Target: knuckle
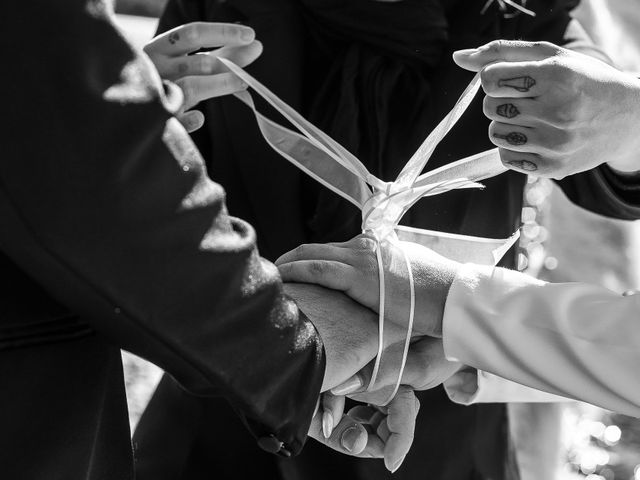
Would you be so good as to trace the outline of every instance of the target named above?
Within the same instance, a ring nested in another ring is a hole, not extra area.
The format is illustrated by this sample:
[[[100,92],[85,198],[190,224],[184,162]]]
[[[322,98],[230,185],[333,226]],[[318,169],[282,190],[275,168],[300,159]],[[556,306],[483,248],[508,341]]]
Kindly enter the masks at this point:
[[[575,125],[575,115],[574,106],[571,101],[567,101],[562,104],[555,106],[548,115],[550,119],[550,123],[557,128],[562,129],[573,128]]]
[[[559,83],[563,85],[572,84],[575,82],[576,74],[574,70],[567,64],[564,57],[559,54],[551,56],[542,63],[543,72],[545,72],[551,82]]]
[[[181,61],[176,64],[175,69],[175,74],[178,75],[184,75],[188,74],[189,70],[189,65],[187,61]]]
[[[312,261],[309,266],[310,273],[313,275],[321,276],[326,273],[326,271],[325,264],[319,261]]]
[[[565,154],[573,152],[577,145],[577,141],[576,136],[567,130],[561,129],[554,134],[549,142],[552,151],[559,154]]]
[[[557,171],[559,168],[557,164],[548,156],[540,156],[536,161],[538,168],[537,174],[547,176],[548,173],[552,171]]]
[[[365,236],[360,236],[356,238],[355,243],[356,248],[362,250],[369,250],[371,246],[372,242],[374,242],[375,241],[370,238]]]
[[[230,33],[229,31],[230,29],[228,24],[226,23],[222,23],[219,25],[220,31],[220,33],[223,39],[227,39],[228,38]]]
[[[491,53],[498,54],[504,48],[507,42],[507,41],[498,39],[500,40],[494,40],[490,42],[486,45],[488,51],[493,52]]]
[[[186,41],[190,44],[198,44],[200,39],[202,35],[203,27],[204,24],[201,22],[195,22],[185,25],[184,32],[182,32]]]
[[[229,75],[224,75],[221,79],[221,86],[223,91],[229,91],[233,89],[233,79],[234,78]]]
[[[535,49],[547,49],[552,46],[552,44],[546,41],[532,41],[534,42],[529,42],[529,44],[530,48]]]
[[[497,76],[496,71],[495,65],[489,65],[481,70],[480,75],[481,83],[483,88],[486,93],[491,93],[494,89],[494,85]]]
[[[209,73],[213,70],[214,64],[214,60],[210,56],[203,54],[199,55],[196,55],[196,62],[198,70],[202,73]]]
[[[547,51],[549,54],[554,55],[561,55],[565,51],[563,48],[556,45],[548,41],[540,41],[536,43],[538,43],[540,47]]]

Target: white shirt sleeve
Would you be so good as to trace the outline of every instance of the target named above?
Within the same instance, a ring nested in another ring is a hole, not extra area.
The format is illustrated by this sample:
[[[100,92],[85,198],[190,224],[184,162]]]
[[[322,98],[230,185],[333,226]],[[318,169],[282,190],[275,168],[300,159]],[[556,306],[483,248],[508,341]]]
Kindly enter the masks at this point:
[[[452,285],[446,303],[443,321],[443,340],[447,357],[478,369],[478,373],[463,371],[446,386],[450,396],[461,403],[488,401],[536,401],[534,391],[527,400],[527,391],[502,383],[496,376],[551,394],[587,402],[628,415],[640,417],[640,295],[624,297],[601,287],[578,283],[550,284],[520,273],[500,268],[464,265]],[[476,378],[476,392],[472,387],[474,374]]]

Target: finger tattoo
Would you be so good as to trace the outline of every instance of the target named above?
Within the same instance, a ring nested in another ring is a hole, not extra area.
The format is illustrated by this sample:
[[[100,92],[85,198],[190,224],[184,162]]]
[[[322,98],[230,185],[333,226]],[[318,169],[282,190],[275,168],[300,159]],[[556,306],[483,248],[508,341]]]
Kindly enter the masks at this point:
[[[497,114],[503,117],[508,118],[513,118],[520,114],[519,110],[515,105],[511,104],[503,104],[498,106],[496,110]]]
[[[538,167],[537,166],[536,164],[530,161],[524,160],[515,160],[517,161],[513,161],[507,162],[507,164],[517,169],[530,172],[532,171],[536,171]]]
[[[505,135],[494,133],[493,136],[500,139],[506,140],[509,144],[519,146],[517,145],[522,145],[526,144],[528,140],[526,136],[522,133],[518,132],[510,132],[509,134]]]
[[[173,45],[177,43],[180,39],[180,36],[178,32],[173,32],[169,35],[168,39],[169,43]]]
[[[497,82],[499,87],[509,87],[514,89],[520,92],[527,92],[537,83],[534,79],[528,76],[523,76],[521,77],[517,77],[506,79],[501,79]]]

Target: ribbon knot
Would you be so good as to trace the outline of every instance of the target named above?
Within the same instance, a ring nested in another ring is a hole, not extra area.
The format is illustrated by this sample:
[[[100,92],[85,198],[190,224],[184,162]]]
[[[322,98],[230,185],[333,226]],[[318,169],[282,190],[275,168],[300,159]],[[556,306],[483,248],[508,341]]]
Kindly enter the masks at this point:
[[[476,75],[449,113],[427,137],[393,182],[385,182],[372,175],[358,159],[341,145],[308,121],[249,74],[229,60],[219,57],[220,61],[287,119],[300,133],[285,128],[259,113],[248,90],[234,95],[252,109],[263,137],[275,151],[322,184],[359,208],[362,213],[362,229],[372,235],[377,241],[376,253],[379,277],[379,326],[378,351],[368,390],[375,386],[384,346],[385,300],[385,265],[381,250],[386,244],[397,246],[404,257],[411,299],[404,348],[395,386],[386,403],[393,399],[400,385],[410,345],[415,307],[415,287],[409,259],[399,244],[400,240],[415,242],[431,248],[458,261],[495,264],[518,238],[517,232],[508,239],[498,240],[439,233],[398,225],[405,213],[422,197],[440,194],[453,189],[482,187],[478,181],[495,176],[506,171],[500,160],[498,149],[493,149],[462,159],[426,173],[421,174],[437,145],[463,114],[480,87],[480,76]]]
[[[392,182],[388,182],[383,190],[374,188],[374,193],[364,202],[362,210],[362,231],[372,233],[375,238],[382,240],[393,234],[395,238],[395,228],[398,222],[404,213],[404,208],[401,193],[409,191],[410,189],[401,185]]]

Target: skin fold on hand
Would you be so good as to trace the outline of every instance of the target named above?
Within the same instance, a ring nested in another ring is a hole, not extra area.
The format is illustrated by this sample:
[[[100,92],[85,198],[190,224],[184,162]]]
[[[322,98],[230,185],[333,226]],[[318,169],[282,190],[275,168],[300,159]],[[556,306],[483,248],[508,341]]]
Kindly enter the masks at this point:
[[[234,24],[202,22],[194,22],[177,27],[157,36],[143,48],[163,79],[175,82],[182,89],[184,101],[181,111],[177,116],[187,131],[191,132],[201,127],[204,122],[204,115],[198,110],[189,110],[203,100],[222,96],[245,90],[247,86],[216,59],[222,57],[230,60],[242,67],[249,65],[261,55],[263,46],[255,37],[255,33],[250,27]],[[208,52],[198,52],[202,49],[216,49]]]
[[[637,154],[640,148],[640,136],[636,133],[640,120],[640,80],[592,57],[545,42],[530,42],[497,40],[477,49],[462,50],[454,53],[454,61],[464,69],[481,72],[482,85],[485,92],[484,113],[492,121],[489,130],[490,139],[499,148],[502,161],[509,168],[531,175],[558,178],[591,169],[605,162],[618,171],[633,172],[640,170],[640,161]]]

